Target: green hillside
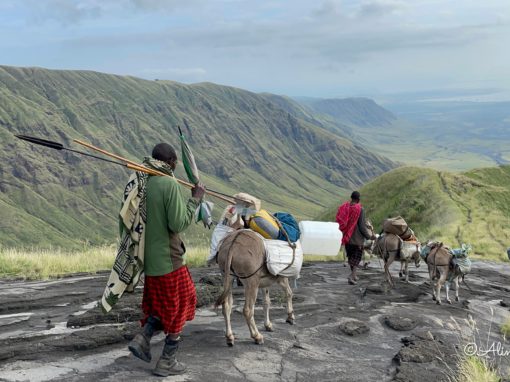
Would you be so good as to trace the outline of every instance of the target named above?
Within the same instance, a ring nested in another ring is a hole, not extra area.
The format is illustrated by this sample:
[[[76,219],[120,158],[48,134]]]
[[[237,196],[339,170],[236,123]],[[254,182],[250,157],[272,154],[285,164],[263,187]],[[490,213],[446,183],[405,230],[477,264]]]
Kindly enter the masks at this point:
[[[510,166],[478,169],[458,174],[420,168],[410,167],[399,168],[380,176],[361,188],[362,203],[366,209],[367,216],[378,231],[382,226],[382,222],[386,217],[399,215],[403,216],[421,241],[432,240],[440,240],[451,246],[457,246],[461,243],[471,243],[476,254],[507,261],[506,248],[510,246]],[[337,205],[324,212],[320,219],[334,221]]]
[[[0,139],[2,143],[0,175],[0,244],[4,246],[52,246],[78,247],[85,241],[96,244],[113,241],[116,233],[115,215],[119,206],[120,190],[129,173],[121,168],[66,152],[59,152],[31,145],[15,138],[13,134],[26,134],[58,141],[78,150],[82,148],[71,142],[73,138],[82,139],[131,159],[138,160],[149,154],[154,144],[163,141],[178,145],[176,126],[180,124],[194,152],[207,187],[231,194],[240,191],[249,192],[263,199],[265,208],[272,211],[286,210],[301,218],[313,217],[337,195],[361,184],[395,167],[394,163],[326,129],[310,117],[294,115],[269,97],[234,88],[207,83],[188,85],[167,81],[152,81],[85,71],[57,71],[34,68],[0,67]],[[194,225],[190,232],[196,237],[209,234]],[[177,175],[184,179],[184,172],[180,169]]]

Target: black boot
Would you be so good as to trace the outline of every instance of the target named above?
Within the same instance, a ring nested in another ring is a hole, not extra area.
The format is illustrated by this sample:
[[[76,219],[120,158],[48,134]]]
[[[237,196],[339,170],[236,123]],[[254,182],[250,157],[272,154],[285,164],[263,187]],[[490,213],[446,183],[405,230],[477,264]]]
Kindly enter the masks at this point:
[[[161,324],[159,320],[155,317],[149,316],[145,325],[144,324],[143,332],[136,335],[130,343],[129,342],[128,348],[134,356],[146,362],[150,362],[152,357],[151,358],[150,345],[150,341],[155,332],[161,329]]]
[[[153,371],[154,374],[158,376],[166,377],[170,375],[174,375],[183,374],[187,368],[184,364],[177,361],[176,356],[178,349],[179,344],[180,340],[172,340],[168,335],[165,341],[165,345],[161,356],[157,363],[156,367]]]

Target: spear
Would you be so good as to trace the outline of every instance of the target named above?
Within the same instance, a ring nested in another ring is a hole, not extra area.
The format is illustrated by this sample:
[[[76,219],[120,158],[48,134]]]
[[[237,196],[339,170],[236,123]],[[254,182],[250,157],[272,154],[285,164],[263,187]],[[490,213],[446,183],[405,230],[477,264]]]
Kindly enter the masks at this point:
[[[17,138],[36,144],[58,150],[63,150],[70,151],[75,153],[122,166],[132,170],[143,172],[153,175],[164,176],[169,176],[168,174],[152,169],[117,155],[96,147],[88,143],[78,140],[72,140],[75,142],[110,157],[117,159],[117,160],[108,159],[81,151],[69,148],[60,143],[39,138],[23,135],[15,135]],[[206,193],[231,204],[235,204],[235,200],[228,195],[212,190],[206,190]],[[175,178],[177,182],[189,188],[193,188],[194,185],[179,179]]]
[[[154,170],[138,164],[134,162],[129,163],[125,163],[108,159],[91,154],[81,151],[68,148],[64,146],[60,143],[39,138],[23,135],[15,135],[17,138],[36,144],[51,148],[58,150],[64,150],[73,152],[82,155],[90,157],[107,162],[123,166],[136,171],[146,172],[152,175],[160,175],[158,171]]]

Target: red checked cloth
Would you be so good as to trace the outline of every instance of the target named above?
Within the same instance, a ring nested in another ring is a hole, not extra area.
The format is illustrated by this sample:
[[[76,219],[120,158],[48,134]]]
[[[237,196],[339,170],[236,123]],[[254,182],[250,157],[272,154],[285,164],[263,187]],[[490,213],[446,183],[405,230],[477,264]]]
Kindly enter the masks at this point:
[[[359,203],[354,204],[350,204],[350,202],[346,202],[340,206],[337,212],[336,220],[339,224],[340,229],[343,235],[342,240],[342,244],[344,245],[348,244],[356,228],[361,211],[362,207]]]
[[[189,271],[185,265],[176,270],[163,276],[145,276],[144,290],[142,307],[145,317],[141,322],[143,327],[149,315],[159,318],[162,324],[165,334],[177,334],[181,332],[186,322],[193,320],[197,301],[195,287]]]

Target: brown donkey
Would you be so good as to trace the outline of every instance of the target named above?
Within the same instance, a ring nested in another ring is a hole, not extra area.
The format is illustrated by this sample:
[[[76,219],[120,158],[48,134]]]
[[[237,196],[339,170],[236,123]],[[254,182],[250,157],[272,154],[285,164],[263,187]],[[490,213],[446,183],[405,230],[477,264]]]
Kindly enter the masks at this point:
[[[440,243],[428,243],[427,246],[431,248],[426,260],[428,267],[430,279],[433,291],[433,300],[436,300],[437,304],[441,305],[441,296],[440,294],[441,288],[446,281],[450,270],[450,263],[452,259],[452,255],[449,250]],[[452,303],[447,292],[447,301],[450,305]],[[434,283],[435,278],[438,280]]]
[[[391,277],[390,268],[391,264],[395,261],[399,261],[401,264],[399,274],[399,278],[405,278],[405,282],[409,282],[409,271],[408,266],[410,261],[413,260],[416,268],[419,268],[421,259],[420,253],[421,249],[421,245],[413,235],[410,241],[404,241],[394,234],[382,234],[376,241],[373,252],[384,260],[384,265],[385,277],[390,286],[394,286],[393,278]]]
[[[277,282],[283,289],[286,295],[288,316],[286,322],[292,325],[295,320],[292,303],[292,292],[287,277],[277,276],[270,274],[266,266],[266,258],[263,240],[259,235],[251,230],[243,229],[228,234],[220,245],[218,253],[218,264],[224,275],[224,291],[216,302],[216,306],[222,305],[222,311],[224,316],[226,328],[226,341],[229,346],[234,346],[234,336],[232,331],[230,317],[233,303],[232,288],[233,275],[237,276],[241,279],[244,286],[245,300],[243,311],[251,336],[257,344],[263,344],[263,337],[257,329],[254,318],[254,309],[259,287],[264,289],[264,326],[267,331],[272,331],[272,324],[269,317],[270,300],[268,287]]]

